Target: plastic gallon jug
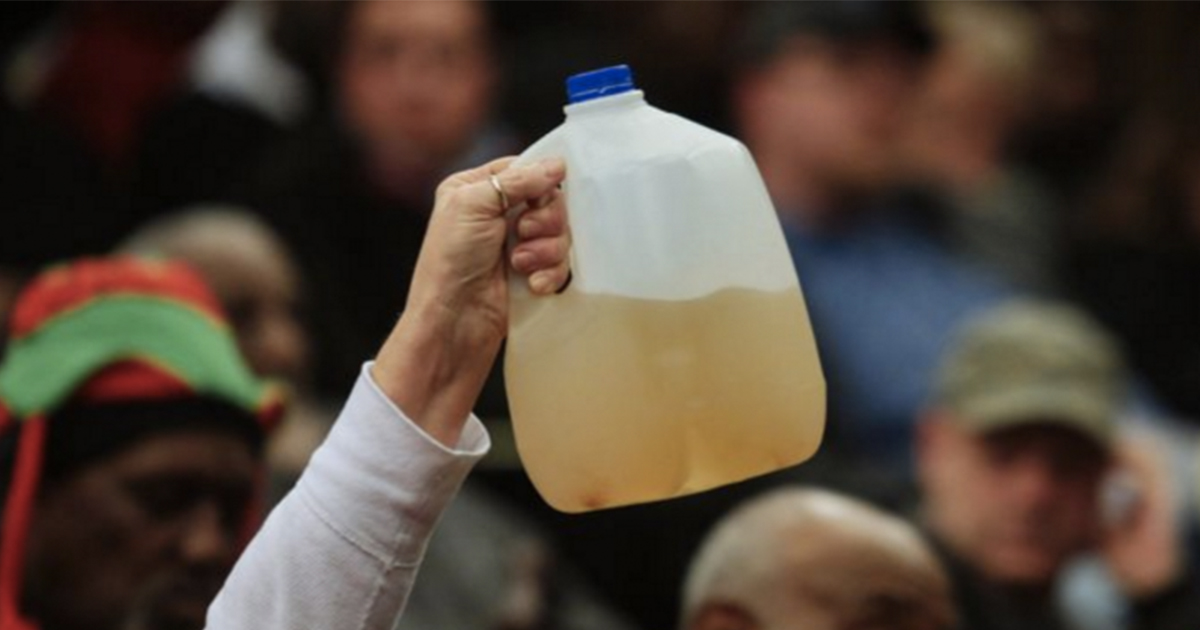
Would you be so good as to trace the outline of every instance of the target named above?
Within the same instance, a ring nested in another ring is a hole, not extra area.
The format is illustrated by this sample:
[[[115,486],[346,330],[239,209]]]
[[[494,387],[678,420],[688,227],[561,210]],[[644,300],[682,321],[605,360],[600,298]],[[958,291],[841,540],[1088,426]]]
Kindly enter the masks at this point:
[[[814,454],[824,429],[825,389],[807,312],[781,228],[758,171],[745,147],[734,139],[648,105],[625,65],[570,77],[565,122],[524,152],[521,163],[554,156],[567,161],[567,178],[563,186],[573,240],[571,284],[560,295],[533,297],[519,281],[513,280],[505,374],[518,452],[534,485],[549,504],[562,511],[576,512],[662,499],[705,490],[799,463]]]

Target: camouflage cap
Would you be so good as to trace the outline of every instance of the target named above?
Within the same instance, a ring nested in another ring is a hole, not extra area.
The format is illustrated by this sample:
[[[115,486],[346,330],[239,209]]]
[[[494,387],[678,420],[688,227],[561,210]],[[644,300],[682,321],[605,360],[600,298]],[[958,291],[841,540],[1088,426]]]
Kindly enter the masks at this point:
[[[1074,307],[1062,303],[1028,300],[1017,300],[997,307],[965,325],[944,357],[934,384],[933,405],[949,410],[965,426],[982,432],[1026,424],[1053,424],[1072,428],[1107,446],[1114,433],[1116,419],[1125,396],[1125,369],[1116,342],[1100,325]]]

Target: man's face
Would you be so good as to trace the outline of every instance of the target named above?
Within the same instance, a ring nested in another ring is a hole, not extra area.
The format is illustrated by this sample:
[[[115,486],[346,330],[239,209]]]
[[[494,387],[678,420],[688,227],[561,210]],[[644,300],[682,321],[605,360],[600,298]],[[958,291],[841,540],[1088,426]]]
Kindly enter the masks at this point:
[[[1028,425],[980,433],[969,432],[950,418],[929,419],[922,427],[920,462],[923,490],[933,529],[947,544],[990,579],[1015,585],[1048,586],[1068,559],[1094,542],[1096,532],[1098,487],[1109,461],[1101,446],[1075,430],[1046,423]]]
[[[191,431],[150,436],[109,457],[88,466],[43,491],[33,517],[23,597],[25,610],[46,630],[198,630],[203,627],[205,611],[223,583],[241,548],[239,540],[258,465],[247,444],[239,436]]]
[[[826,187],[854,194],[872,191],[890,182],[897,170],[898,140],[923,72],[920,61],[894,44],[883,41],[842,44],[811,38],[797,38],[752,83],[753,87],[743,93],[741,123],[752,143],[771,143],[815,173]]]
[[[309,369],[309,349],[300,315],[301,291],[299,275],[288,255],[276,243],[259,239],[251,232],[236,232],[223,230],[194,235],[192,241],[176,249],[176,253],[200,270],[226,310],[242,355],[255,374],[303,384]]]
[[[406,2],[369,1],[352,8],[338,67],[337,85],[343,115],[352,132],[365,144],[374,168],[384,171],[410,166],[442,168],[459,155],[482,126],[489,110],[493,76],[483,8],[474,2],[429,0]]]

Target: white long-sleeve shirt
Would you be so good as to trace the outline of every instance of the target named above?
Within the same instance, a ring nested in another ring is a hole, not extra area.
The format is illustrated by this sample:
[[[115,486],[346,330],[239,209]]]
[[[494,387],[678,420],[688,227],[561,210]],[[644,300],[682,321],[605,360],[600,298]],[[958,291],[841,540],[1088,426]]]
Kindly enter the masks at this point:
[[[293,629],[390,630],[401,612],[434,527],[475,462],[491,447],[488,436],[478,418],[470,417],[455,449],[448,449],[419,429],[381,392],[371,378],[367,364],[328,438],[315,454],[293,491],[276,507],[239,560],[207,615],[208,630],[289,630]]]

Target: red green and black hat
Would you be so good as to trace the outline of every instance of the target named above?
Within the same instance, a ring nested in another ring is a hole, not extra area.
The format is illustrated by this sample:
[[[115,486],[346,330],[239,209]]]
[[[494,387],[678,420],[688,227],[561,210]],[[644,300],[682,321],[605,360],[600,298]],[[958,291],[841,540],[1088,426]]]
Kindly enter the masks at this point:
[[[280,419],[283,409],[281,390],[256,378],[244,362],[219,305],[201,278],[181,263],[127,257],[85,259],[51,268],[36,277],[16,300],[11,316],[6,353],[0,367],[0,437],[15,444],[10,475],[0,532],[0,630],[33,628],[18,609],[24,550],[34,502],[47,462],[47,424],[65,410],[112,408],[141,403],[174,405],[200,399],[239,411],[255,434],[264,435]],[[160,414],[144,414],[135,425],[153,423]],[[107,414],[88,415],[98,424]]]

